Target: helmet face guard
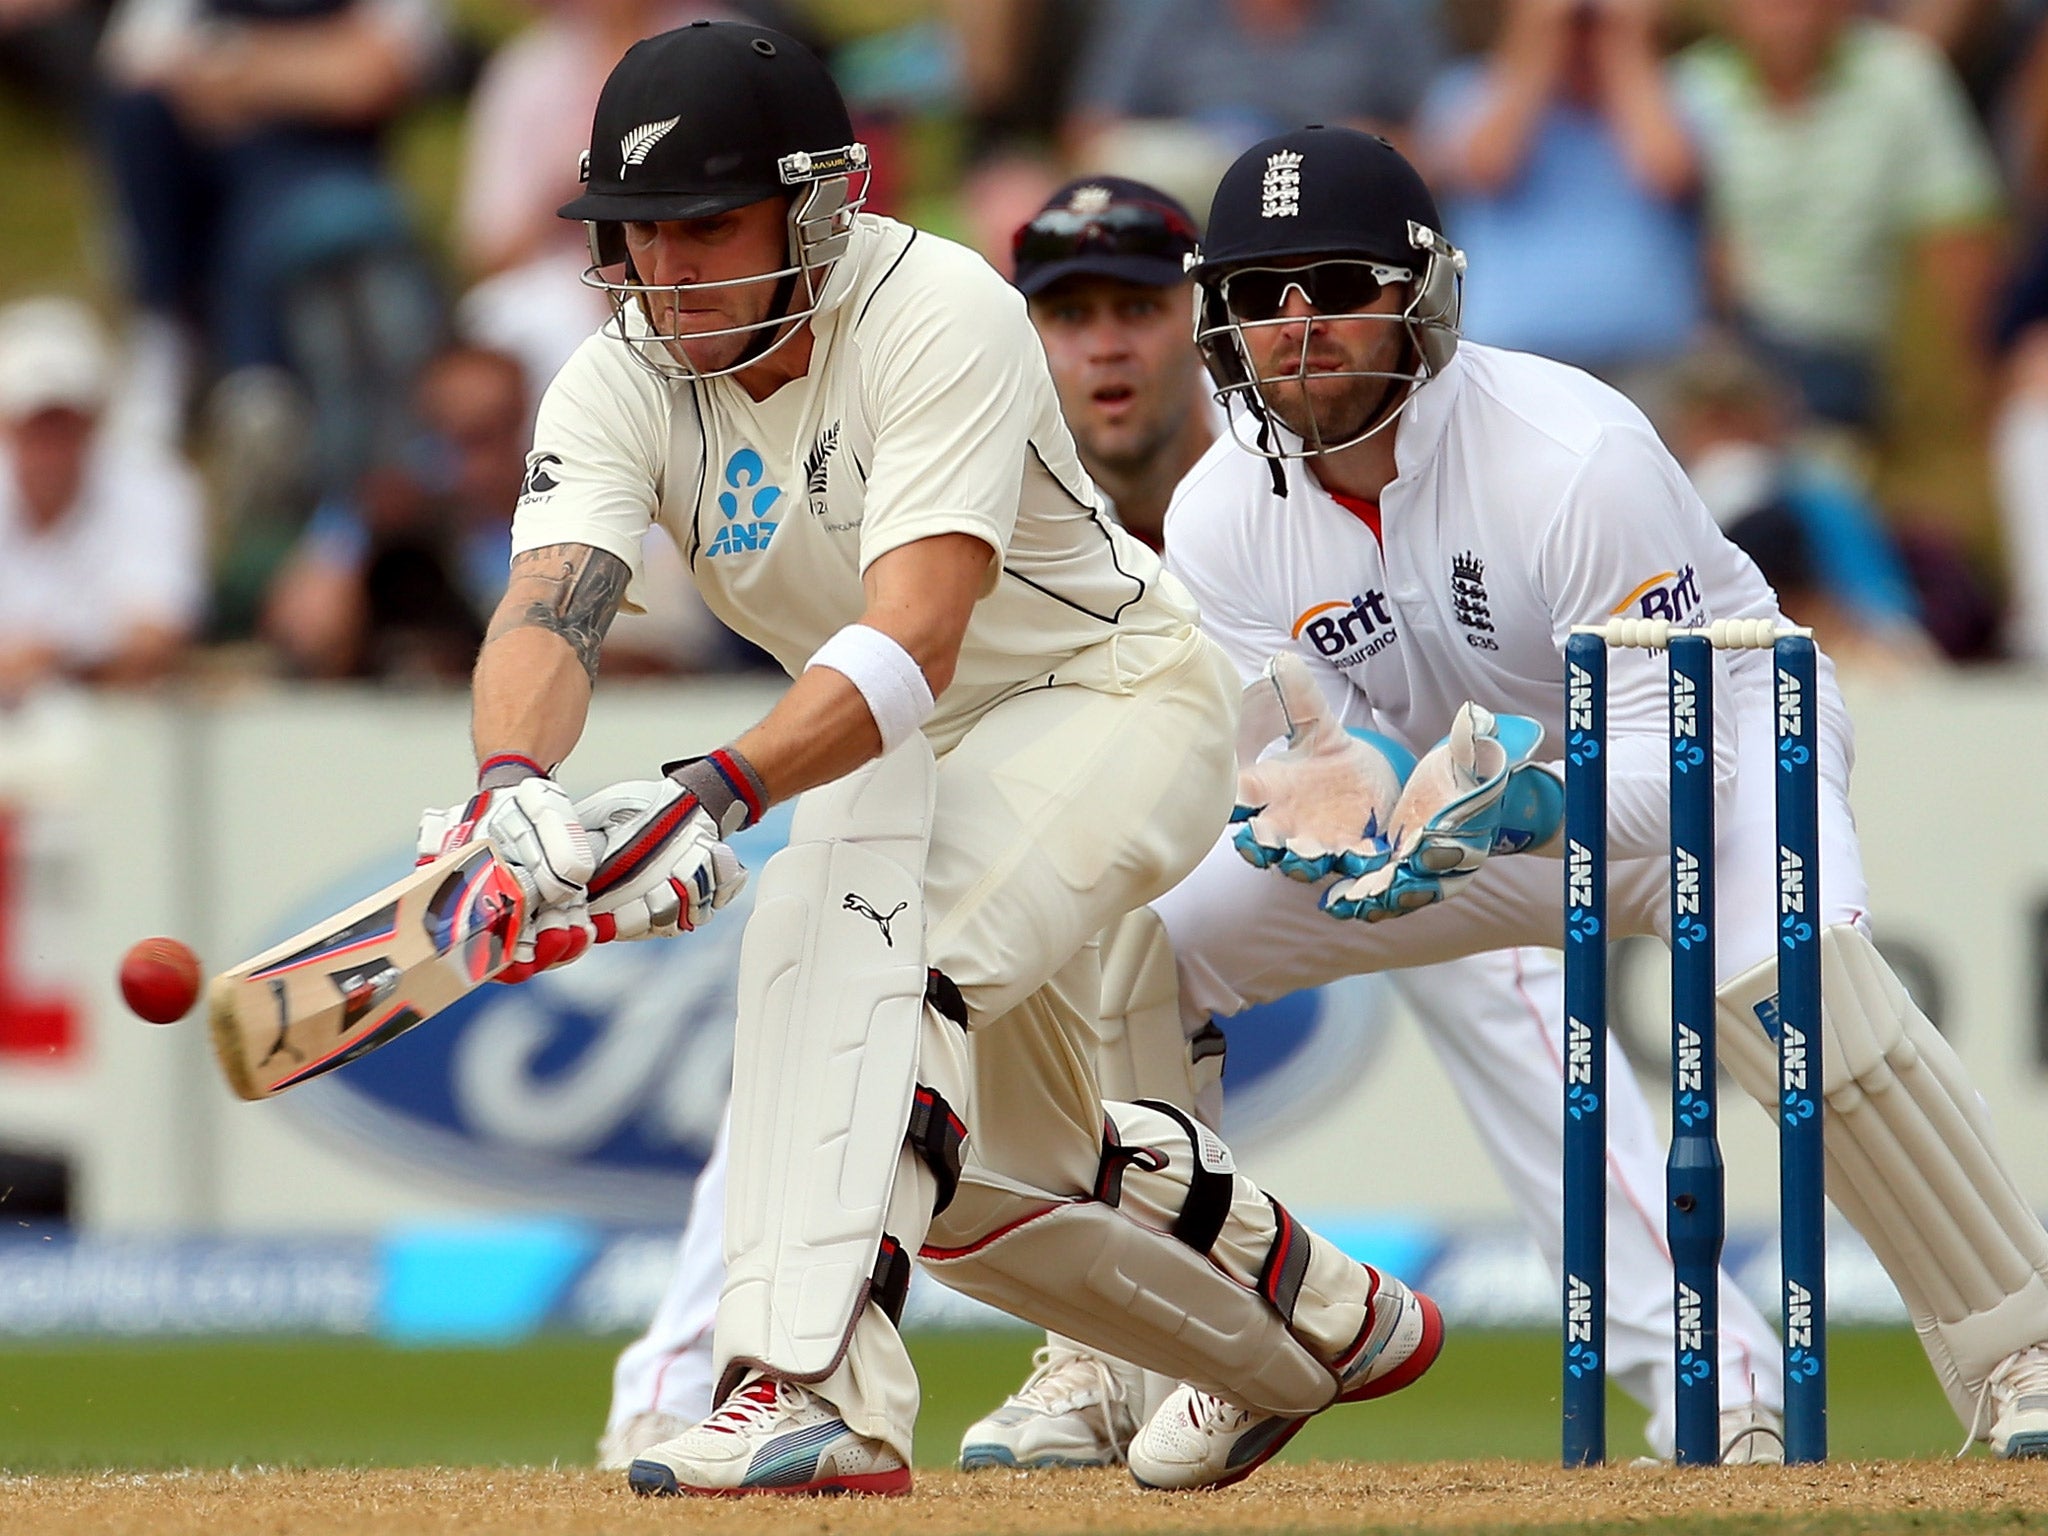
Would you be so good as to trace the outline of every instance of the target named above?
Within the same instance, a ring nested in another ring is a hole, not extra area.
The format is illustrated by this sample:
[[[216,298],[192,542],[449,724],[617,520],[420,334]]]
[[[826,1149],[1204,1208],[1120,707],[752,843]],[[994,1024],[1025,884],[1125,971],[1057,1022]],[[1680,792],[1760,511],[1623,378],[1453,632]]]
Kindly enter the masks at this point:
[[[1195,339],[1239,446],[1268,459],[1306,459],[1340,451],[1376,435],[1397,421],[1421,386],[1447,366],[1456,349],[1465,257],[1433,228],[1410,219],[1406,229],[1415,264],[1406,267],[1372,256],[1335,250],[1321,259],[1290,266],[1246,262],[1197,273]],[[1335,441],[1325,437],[1312,404],[1306,404],[1305,430],[1294,447],[1272,429],[1275,417],[1262,391],[1266,385],[1314,379],[1369,379],[1382,381],[1381,409],[1355,431]],[[1408,369],[1308,371],[1309,342],[1316,322],[1394,324],[1406,333]],[[1247,341],[1247,332],[1284,325],[1302,326],[1301,352],[1292,371],[1260,376]],[[1381,287],[1408,283],[1408,301],[1396,312],[1362,312]],[[1307,319],[1280,314],[1291,292],[1299,292],[1315,311]],[[1240,423],[1247,417],[1258,424],[1255,437],[1248,440]],[[1243,413],[1228,409],[1241,401]]]
[[[831,268],[846,251],[855,219],[867,199],[868,152],[864,144],[854,142],[825,152],[792,152],[777,161],[778,180],[791,191],[787,215],[787,263],[782,267],[737,278],[697,283],[658,285],[643,281],[632,264],[621,222],[585,221],[592,261],[583,274],[583,284],[606,293],[613,313],[600,332],[624,344],[636,362],[656,375],[677,381],[728,376],[764,359],[788,343],[821,306]],[[706,331],[684,332],[678,326],[664,332],[656,325],[657,301],[667,301],[670,314],[679,314],[690,297],[766,283],[775,284],[775,296],[764,320]],[[749,338],[734,362],[719,368],[701,368],[689,358],[688,345],[735,336]],[[608,269],[624,269],[619,277],[608,276]]]

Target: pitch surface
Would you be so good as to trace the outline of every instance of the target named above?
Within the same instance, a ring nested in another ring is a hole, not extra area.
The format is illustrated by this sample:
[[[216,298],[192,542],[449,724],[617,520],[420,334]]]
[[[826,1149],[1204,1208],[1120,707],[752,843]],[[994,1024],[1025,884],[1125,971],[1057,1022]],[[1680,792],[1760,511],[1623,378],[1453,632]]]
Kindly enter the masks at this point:
[[[1417,1465],[1313,1464],[1274,1467],[1240,1488],[1216,1494],[1145,1495],[1120,1473],[1002,1474],[921,1473],[917,1491],[903,1499],[637,1500],[623,1490],[619,1477],[583,1471],[447,1469],[46,1476],[0,1480],[0,1525],[13,1536],[205,1536],[249,1531],[271,1536],[589,1536],[677,1530],[750,1536],[794,1532],[849,1536],[915,1531],[920,1536],[1066,1536],[1070,1533],[1346,1533],[1404,1528],[1530,1532],[1611,1528],[1701,1536],[1763,1529],[1827,1533],[2048,1528],[2048,1467],[1975,1460],[1957,1464],[1884,1462],[1797,1469],[1565,1471],[1509,1461]]]

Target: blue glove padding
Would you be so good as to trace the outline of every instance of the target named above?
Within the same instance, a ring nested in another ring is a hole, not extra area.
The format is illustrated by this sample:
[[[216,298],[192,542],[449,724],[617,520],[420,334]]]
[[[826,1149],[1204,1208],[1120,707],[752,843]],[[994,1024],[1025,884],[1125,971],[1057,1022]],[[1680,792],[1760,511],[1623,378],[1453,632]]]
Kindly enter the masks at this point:
[[[1492,850],[1493,854],[1513,854],[1544,847],[1561,832],[1564,805],[1562,780],[1555,771],[1542,765],[1528,764],[1511,770],[1504,795]]]
[[[1509,783],[1527,764],[1542,740],[1542,726],[1525,716],[1497,716],[1469,702],[1459,710],[1449,734],[1426,754],[1409,776],[1389,822],[1393,854],[1383,867],[1340,882],[1325,892],[1321,905],[1335,917],[1380,921],[1442,901],[1475,874],[1493,852],[1532,846],[1549,810],[1542,786],[1532,780],[1516,798],[1517,824],[1505,823]],[[1561,790],[1555,808],[1561,818]]]

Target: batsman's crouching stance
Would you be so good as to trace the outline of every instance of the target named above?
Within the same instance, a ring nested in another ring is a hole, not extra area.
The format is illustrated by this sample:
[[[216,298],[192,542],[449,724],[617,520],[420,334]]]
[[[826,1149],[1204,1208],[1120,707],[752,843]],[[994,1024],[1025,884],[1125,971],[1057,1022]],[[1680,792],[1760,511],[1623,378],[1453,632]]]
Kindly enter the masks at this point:
[[[919,1386],[895,1327],[916,1254],[959,1289],[1242,1406],[1270,1454],[1309,1413],[1404,1387],[1435,1360],[1443,1330],[1431,1303],[1311,1235],[1236,1170],[1215,1136],[1170,1106],[1102,1102],[1091,1062],[1102,979],[1094,935],[1192,870],[1233,803],[1236,678],[1152,553],[1109,524],[1079,464],[1021,300],[969,252],[858,210],[863,151],[823,66],[785,35],[738,23],[693,25],[638,44],[613,71],[597,108],[585,195],[563,211],[590,224],[597,282],[618,307],[547,392],[514,529],[514,574],[474,679],[478,797],[426,820],[426,845],[487,833],[541,897],[528,964],[561,963],[595,940],[676,934],[710,918],[744,878],[722,838],[800,791],[790,846],[764,869],[740,964],[724,1288],[715,1338],[719,1405],[707,1421],[641,1453],[628,1478],[641,1493],[906,1490]],[[773,712],[727,748],[571,804],[549,773],[580,735],[601,635],[622,602],[650,519],[676,537],[713,612],[780,660],[795,681]]]

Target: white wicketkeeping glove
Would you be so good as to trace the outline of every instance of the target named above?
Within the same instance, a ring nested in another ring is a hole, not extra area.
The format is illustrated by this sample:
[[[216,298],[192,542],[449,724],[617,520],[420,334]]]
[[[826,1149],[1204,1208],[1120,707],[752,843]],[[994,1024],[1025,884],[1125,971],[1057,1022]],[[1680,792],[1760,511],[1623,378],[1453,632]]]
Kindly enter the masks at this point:
[[[1261,868],[1275,867],[1292,878],[1314,883],[1333,874],[1356,877],[1383,866],[1391,856],[1386,827],[1414,758],[1401,744],[1376,733],[1348,731],[1336,721],[1319,686],[1301,658],[1282,652],[1245,691],[1238,742],[1239,772],[1234,843],[1245,860]],[[1257,755],[1277,739],[1285,739],[1283,750],[1260,759]]]
[[[1531,839],[1528,829],[1503,829],[1503,803],[1512,775],[1527,763],[1542,739],[1541,726],[1526,717],[1494,714],[1469,701],[1455,715],[1450,733],[1417,762],[1387,822],[1393,856],[1381,867],[1331,886],[1321,905],[1334,916],[1379,921],[1446,900],[1476,873],[1492,853],[1526,847]]]
[[[595,937],[586,905],[586,884],[594,872],[602,845],[594,843],[563,788],[551,778],[533,771],[526,778],[482,788],[463,805],[423,812],[416,845],[417,862],[425,863],[479,838],[490,838],[499,858],[520,882],[528,897],[528,916],[513,946],[514,962],[494,979],[503,982],[523,981],[535,972],[576,959]],[[483,778],[507,777],[487,763]]]
[[[606,850],[589,881],[589,907],[598,942],[671,936],[698,927],[715,910],[726,905],[744,888],[747,873],[694,793],[672,779],[622,782],[576,802],[575,813]]]

